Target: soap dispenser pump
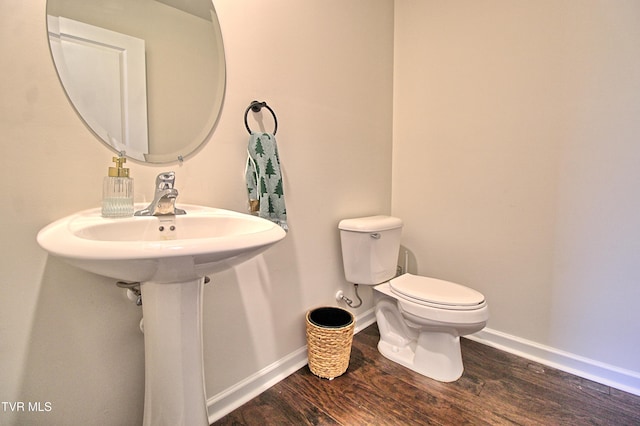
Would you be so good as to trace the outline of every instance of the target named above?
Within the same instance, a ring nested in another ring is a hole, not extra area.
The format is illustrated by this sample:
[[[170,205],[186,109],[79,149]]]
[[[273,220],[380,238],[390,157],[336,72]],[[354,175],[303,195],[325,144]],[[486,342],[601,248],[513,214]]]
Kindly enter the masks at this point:
[[[102,217],[127,217],[134,215],[133,194],[133,179],[129,177],[129,169],[122,166],[126,162],[126,158],[122,157],[113,157],[116,167],[109,167],[108,174],[104,179],[103,188]]]

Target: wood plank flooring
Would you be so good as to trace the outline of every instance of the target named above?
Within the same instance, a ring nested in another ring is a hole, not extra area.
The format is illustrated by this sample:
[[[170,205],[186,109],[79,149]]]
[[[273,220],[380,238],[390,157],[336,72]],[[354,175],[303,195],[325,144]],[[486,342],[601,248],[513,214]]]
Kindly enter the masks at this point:
[[[376,323],[355,336],[348,370],[345,374],[331,381],[315,377],[306,366],[215,423],[214,425],[448,425],[640,425],[640,397],[601,385],[462,338],[462,349],[465,371],[461,379],[453,383],[442,383],[423,377],[384,358],[376,349],[379,336]]]

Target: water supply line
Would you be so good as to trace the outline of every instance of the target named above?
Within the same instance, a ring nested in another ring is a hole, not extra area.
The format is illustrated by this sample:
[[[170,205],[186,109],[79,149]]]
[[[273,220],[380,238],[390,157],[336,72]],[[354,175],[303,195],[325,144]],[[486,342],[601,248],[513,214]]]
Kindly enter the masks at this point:
[[[406,249],[405,248],[404,255],[405,253],[404,262],[404,269],[403,273],[409,273],[409,251]]]
[[[142,306],[142,297],[140,287],[140,282],[133,282],[117,281],[116,284],[119,287],[127,290],[127,297],[131,300],[135,302],[137,306]]]
[[[359,302],[357,305],[354,305],[352,300],[345,296],[343,292],[341,290],[336,293],[336,300],[340,301],[344,301],[349,307],[353,308],[357,308],[361,306],[363,302],[358,293],[358,284],[352,284],[354,285],[355,295]]]

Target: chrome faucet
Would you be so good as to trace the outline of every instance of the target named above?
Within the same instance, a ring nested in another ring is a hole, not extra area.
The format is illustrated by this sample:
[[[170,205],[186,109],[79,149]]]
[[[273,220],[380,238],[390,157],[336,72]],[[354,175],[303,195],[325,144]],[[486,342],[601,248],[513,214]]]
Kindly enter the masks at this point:
[[[171,171],[160,173],[156,178],[156,186],[154,199],[147,208],[135,212],[134,216],[154,216],[177,215],[182,215],[187,213],[183,210],[175,207],[175,202],[178,196],[178,190],[174,188],[175,178],[175,173]]]

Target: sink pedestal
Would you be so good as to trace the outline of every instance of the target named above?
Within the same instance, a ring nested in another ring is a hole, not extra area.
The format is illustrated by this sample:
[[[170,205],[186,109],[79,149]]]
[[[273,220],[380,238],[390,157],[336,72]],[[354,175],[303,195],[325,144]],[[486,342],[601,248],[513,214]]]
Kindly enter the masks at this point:
[[[204,277],[196,280],[177,283],[160,283],[151,281],[143,282],[141,286],[143,305],[145,365],[144,426],[170,425],[209,426],[208,420],[203,366],[202,307]]]

